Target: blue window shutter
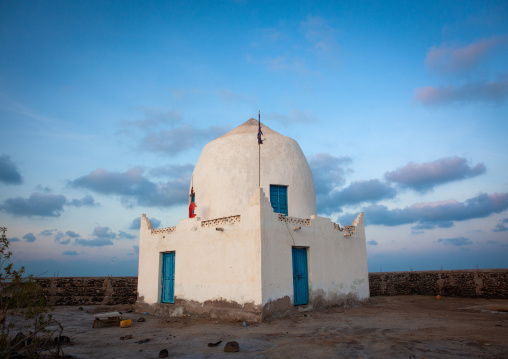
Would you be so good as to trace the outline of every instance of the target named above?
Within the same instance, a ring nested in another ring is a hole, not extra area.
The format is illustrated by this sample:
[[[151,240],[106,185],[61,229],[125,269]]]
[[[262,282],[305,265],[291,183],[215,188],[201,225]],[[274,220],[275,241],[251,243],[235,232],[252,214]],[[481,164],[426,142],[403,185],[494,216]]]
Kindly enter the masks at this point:
[[[275,213],[279,213],[283,214],[288,215],[288,209],[287,190],[287,186],[274,185],[270,185],[270,199],[271,205]]]

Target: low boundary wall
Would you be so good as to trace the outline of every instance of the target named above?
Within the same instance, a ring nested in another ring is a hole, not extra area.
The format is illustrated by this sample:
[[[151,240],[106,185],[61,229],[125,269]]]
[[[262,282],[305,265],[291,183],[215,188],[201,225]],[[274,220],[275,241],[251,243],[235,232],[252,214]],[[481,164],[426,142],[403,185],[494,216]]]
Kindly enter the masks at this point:
[[[369,273],[369,287],[371,296],[416,295],[435,295],[459,297],[498,298],[508,299],[508,269],[483,269],[479,270],[472,270],[424,271]],[[37,278],[36,280],[41,287],[50,305],[96,305],[135,304],[137,297],[137,277],[55,277],[53,278]]]
[[[53,278],[36,278],[36,281],[42,289],[47,301],[51,305],[93,305],[98,304],[105,305],[128,304],[134,304],[137,297],[137,277],[55,277]]]
[[[477,270],[452,270],[397,272],[375,273],[369,273],[370,296],[414,295],[437,295],[455,297],[501,298],[508,298],[508,269],[479,269]]]

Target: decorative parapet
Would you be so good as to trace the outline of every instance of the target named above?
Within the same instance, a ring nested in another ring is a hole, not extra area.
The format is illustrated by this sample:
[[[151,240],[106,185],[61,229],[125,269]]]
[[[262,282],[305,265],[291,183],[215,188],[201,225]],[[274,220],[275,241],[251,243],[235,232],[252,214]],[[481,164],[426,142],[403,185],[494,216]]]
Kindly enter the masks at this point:
[[[157,229],[152,229],[151,232],[152,235],[157,234],[164,234],[171,233],[176,231],[176,226],[172,227],[169,227]]]
[[[292,223],[294,224],[310,226],[311,224],[310,219],[303,219],[294,217],[290,217],[286,216],[283,214],[278,214],[278,220],[281,221],[288,223]]]
[[[147,214],[142,214],[140,218],[141,222],[140,223],[141,228],[145,225],[147,229],[152,230],[153,228],[153,227],[151,222],[146,215]]]
[[[333,223],[334,227],[334,229],[342,232],[343,231],[344,231],[350,234],[355,233],[356,233],[356,226],[352,225],[347,225],[343,227],[340,227],[340,225],[336,223]]]
[[[348,226],[344,226],[344,230],[350,233],[356,233],[356,226],[352,225],[346,225]]]
[[[361,219],[362,221],[363,217],[363,212],[360,212],[355,219],[352,224],[356,227],[357,226],[359,225]]]
[[[234,216],[220,218],[203,221],[201,223],[201,227],[207,228],[212,227],[214,227],[222,225],[232,225],[241,221],[241,217],[240,215],[236,215]]]

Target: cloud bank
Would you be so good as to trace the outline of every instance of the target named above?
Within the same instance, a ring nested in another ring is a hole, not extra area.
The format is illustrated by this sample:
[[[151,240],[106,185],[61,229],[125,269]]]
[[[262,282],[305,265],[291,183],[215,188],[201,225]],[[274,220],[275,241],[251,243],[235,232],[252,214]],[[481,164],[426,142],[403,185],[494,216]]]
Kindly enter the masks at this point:
[[[455,156],[455,157],[442,158],[433,162],[421,163],[411,162],[404,166],[394,171],[386,172],[384,176],[387,181],[394,183],[403,188],[409,188],[421,193],[425,193],[434,189],[437,185],[473,177],[485,173],[485,165],[480,163],[473,167],[470,166],[467,159]]]
[[[508,209],[508,193],[495,193],[493,194],[481,194],[462,202],[452,200],[436,202],[417,203],[402,209],[389,209],[383,205],[370,205],[364,208],[365,218],[367,224],[390,226],[394,226],[406,224],[420,223],[424,229],[433,228],[432,224],[436,225],[443,224],[447,228],[450,222],[460,221],[478,218],[483,218],[495,213],[500,213]],[[345,214],[340,217],[341,223],[349,223],[357,214]]]
[[[497,48],[508,45],[508,36],[496,36],[489,38],[484,38],[464,46],[451,46],[445,45],[432,47],[427,53],[425,61],[425,65],[430,71],[442,74],[455,73],[463,74],[475,70],[485,58]]]
[[[496,60],[496,55],[508,47],[508,35],[504,35],[481,39],[464,46],[450,45],[433,46],[427,53],[425,63],[428,71],[442,76],[457,75],[465,82],[461,84],[454,83],[448,85],[432,86],[417,87],[414,92],[413,101],[428,106],[434,106],[454,104],[483,103],[500,104],[506,101],[508,97],[508,78],[507,74],[497,73],[497,80],[491,80],[486,76],[490,71],[488,66],[494,64]]]
[[[115,195],[120,196],[123,204],[127,207],[131,207],[135,204],[142,206],[163,207],[169,207],[187,203],[190,179],[190,174],[186,171],[173,173],[173,177],[170,181],[154,183],[144,176],[144,169],[138,167],[129,169],[125,172],[113,172],[103,169],[98,169],[69,183],[71,187],[87,189],[105,195]]]
[[[26,240],[26,241],[31,243],[37,240],[37,239],[33,233],[29,233],[22,237],[22,238]]]
[[[66,197],[62,195],[39,193],[34,193],[28,198],[19,197],[6,199],[0,206],[0,210],[16,216],[23,216],[60,217],[64,205],[67,201]]]
[[[473,243],[469,238],[461,237],[456,237],[454,238],[438,239],[437,242],[446,245],[460,246],[469,245],[473,244]]]
[[[81,199],[74,199],[69,202],[64,195],[52,194],[45,191],[47,193],[42,193],[38,192],[34,193],[27,198],[18,197],[6,199],[3,203],[0,204],[0,210],[15,216],[21,216],[30,217],[34,216],[47,217],[59,217],[64,210],[64,205],[79,207],[86,206],[95,206],[96,204],[92,196],[87,195]]]
[[[348,205],[352,205],[364,203],[375,203],[385,199],[394,199],[398,192],[388,184],[377,179],[371,179],[373,180],[355,181],[348,186],[342,189],[333,191],[329,194],[328,198],[329,204],[324,206],[322,209],[332,211],[339,206]]]
[[[336,157],[326,153],[321,153],[309,158],[309,164],[313,174],[316,190],[316,196],[318,213],[330,214],[334,212],[340,212],[343,205],[352,205],[364,203],[375,203],[384,199],[391,199],[395,197],[398,192],[391,185],[377,179],[358,181],[351,182],[346,188],[337,189],[344,185],[346,175],[352,173],[352,170],[348,167],[352,162],[351,158],[346,156]]]
[[[188,149],[197,147],[202,143],[216,138],[227,132],[229,126],[213,126],[203,129],[194,128],[188,125],[184,125],[184,126],[161,131],[148,133],[142,140],[141,145],[142,149],[153,152],[168,155],[175,155]]]
[[[496,232],[503,232],[508,231],[508,218],[506,218],[502,220],[501,223],[497,224],[495,228],[491,231]]]
[[[347,166],[351,164],[352,161],[350,157],[344,156],[338,157],[325,153],[319,153],[309,159],[309,165],[311,168],[313,174],[316,191],[316,195],[325,195],[337,187],[343,186],[345,182],[345,177],[347,174],[352,172]]]
[[[82,198],[83,199],[73,199],[67,203],[69,205],[77,207],[89,206],[92,207],[97,205],[93,197],[89,195],[87,195]]]
[[[435,87],[433,86],[428,86],[417,88],[414,95],[413,100],[427,106],[433,106],[450,104],[481,103],[490,103],[499,104],[505,101],[508,97],[508,79],[505,78],[498,81],[484,81],[470,82],[460,85],[452,85]]]
[[[0,182],[7,184],[20,184],[23,182],[22,177],[18,169],[16,164],[10,159],[10,156],[3,154],[5,155],[0,155]]]

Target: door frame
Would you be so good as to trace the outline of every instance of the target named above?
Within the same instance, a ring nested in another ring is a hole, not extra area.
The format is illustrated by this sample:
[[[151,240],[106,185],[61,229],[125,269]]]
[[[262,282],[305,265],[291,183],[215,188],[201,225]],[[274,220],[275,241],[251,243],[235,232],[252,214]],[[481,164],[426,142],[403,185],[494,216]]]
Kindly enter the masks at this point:
[[[169,251],[167,252],[161,252],[161,264],[159,272],[160,276],[160,282],[159,286],[160,290],[160,303],[169,304],[174,304],[175,292],[174,294],[175,282],[175,266],[176,256],[175,251]],[[173,257],[169,261],[172,266],[169,273],[172,273],[172,284],[171,282],[172,289],[171,298],[164,300],[165,279],[164,276],[165,269],[166,264],[165,259],[168,255],[169,258]]]
[[[310,303],[309,282],[309,259],[308,261],[309,253],[309,247],[298,247],[294,246],[292,249],[292,267],[293,289],[294,306],[302,305],[306,305]],[[302,257],[304,261],[304,272],[306,280],[303,288],[306,293],[302,293],[298,291],[299,286],[297,284],[297,270],[298,260],[295,261],[297,253],[306,253]],[[304,296],[302,299],[302,295]]]

